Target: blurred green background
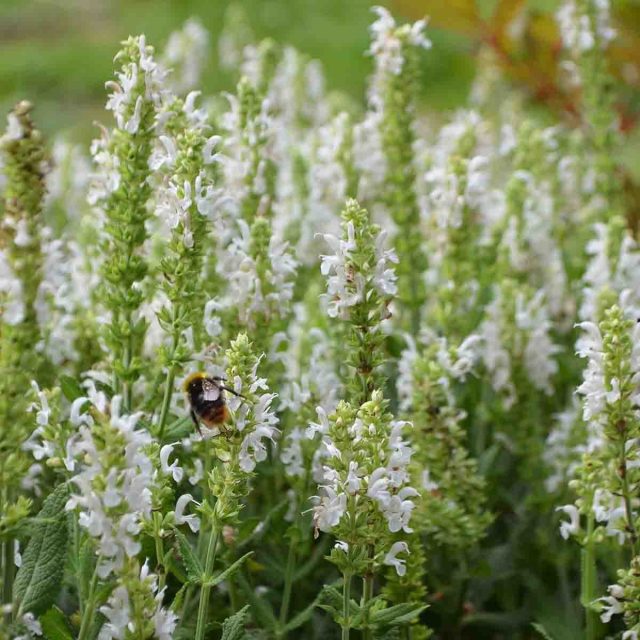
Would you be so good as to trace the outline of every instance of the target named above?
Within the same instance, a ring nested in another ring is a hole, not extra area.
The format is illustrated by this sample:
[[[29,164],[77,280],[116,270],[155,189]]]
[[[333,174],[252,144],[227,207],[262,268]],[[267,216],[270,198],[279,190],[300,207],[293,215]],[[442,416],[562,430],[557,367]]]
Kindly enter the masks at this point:
[[[113,74],[112,60],[119,42],[131,34],[145,33],[149,43],[162,50],[171,31],[177,29],[191,16],[197,17],[211,34],[211,56],[205,67],[203,89],[205,93],[232,88],[234,78],[218,68],[217,41],[230,0],[0,0],[0,111],[4,113],[18,100],[25,98],[35,103],[37,120],[46,134],[72,129],[74,138],[86,139],[92,135],[92,121],[105,119],[102,109],[106,98],[104,84]],[[246,0],[240,3],[257,39],[269,36],[282,43],[290,44],[322,62],[326,71],[328,88],[342,90],[358,100],[363,100],[366,77],[371,69],[371,61],[364,53],[368,46],[368,27],[372,20],[371,3],[360,0]],[[438,109],[452,108],[464,102],[473,74],[472,40],[467,36],[430,28],[429,33],[435,48],[424,56],[424,99],[429,106]],[[411,17],[404,7],[387,3],[400,20]]]
[[[434,47],[423,55],[421,100],[424,109],[443,111],[465,105],[480,49],[491,50],[504,75],[534,103],[571,122],[579,111],[579,95],[568,92],[558,76],[563,55],[554,16],[560,0],[388,0],[379,3],[360,0],[234,0],[243,10],[256,42],[268,36],[283,44],[289,44],[324,63],[328,89],[342,91],[363,103],[366,78],[371,69],[371,59],[364,54],[369,44],[368,28],[374,18],[371,8],[375,3],[387,6],[401,22],[431,16],[427,32]],[[103,109],[106,98],[104,83],[113,76],[113,58],[121,41],[131,34],[145,33],[158,52],[163,50],[170,32],[180,28],[189,17],[197,17],[211,35],[211,54],[205,65],[202,88],[205,95],[232,88],[237,77],[219,68],[217,43],[231,0],[0,0],[0,113],[6,113],[16,101],[27,98],[36,104],[36,120],[47,135],[66,133],[74,140],[87,141],[95,135],[94,121],[109,121]],[[629,171],[639,179],[640,119],[640,0],[612,0],[613,21],[619,35],[607,53],[615,82],[616,104],[622,129],[629,138],[624,153]]]

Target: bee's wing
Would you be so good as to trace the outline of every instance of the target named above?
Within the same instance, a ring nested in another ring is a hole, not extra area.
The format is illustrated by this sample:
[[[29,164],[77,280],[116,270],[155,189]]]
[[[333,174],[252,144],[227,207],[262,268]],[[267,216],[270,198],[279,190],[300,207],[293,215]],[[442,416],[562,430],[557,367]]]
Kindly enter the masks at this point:
[[[208,402],[214,402],[218,400],[220,396],[221,390],[219,386],[209,380],[205,380],[203,384],[202,399]]]

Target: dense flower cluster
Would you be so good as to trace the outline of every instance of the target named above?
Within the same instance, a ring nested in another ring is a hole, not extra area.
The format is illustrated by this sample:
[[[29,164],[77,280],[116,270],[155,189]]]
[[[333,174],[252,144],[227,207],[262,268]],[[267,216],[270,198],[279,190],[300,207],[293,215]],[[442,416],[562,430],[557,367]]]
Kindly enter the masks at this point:
[[[126,557],[135,557],[142,550],[138,537],[144,520],[150,518],[152,506],[151,495],[153,484],[153,466],[145,450],[152,437],[143,429],[136,428],[140,415],[120,415],[122,398],[115,396],[110,405],[110,418],[100,417],[97,423],[88,413],[79,413],[75,421],[79,428],[78,436],[70,443],[66,465],[76,472],[71,479],[78,492],[73,494],[66,506],[68,510],[79,510],[79,524],[88,531],[89,535],[98,539],[99,571],[102,578],[122,568]],[[88,399],[80,398],[87,404]]]
[[[628,640],[640,635],[640,448],[640,253],[626,198],[634,188],[625,173],[606,55],[615,34],[607,0],[566,0],[556,12],[563,57],[557,94],[572,99],[571,118],[551,123],[502,81],[490,53],[484,52],[469,106],[450,116],[425,117],[416,102],[421,58],[431,46],[426,20],[400,25],[385,8],[375,8],[368,53],[373,71],[362,106],[328,92],[320,64],[290,46],[254,41],[240,6],[230,7],[219,45],[235,90],[212,98],[197,91],[211,48],[205,25],[190,19],[157,58],[143,35],[127,39],[115,59],[115,79],[107,83],[109,118],[89,152],[64,140],[53,141],[51,157],[24,101],[11,110],[0,143],[0,501],[1,639],[49,637],[108,639],[286,637],[403,638],[528,635],[532,619],[543,636],[599,638],[601,622]],[[510,38],[534,15],[531,8],[509,26]],[[578,602],[585,608],[584,634],[575,621]]]

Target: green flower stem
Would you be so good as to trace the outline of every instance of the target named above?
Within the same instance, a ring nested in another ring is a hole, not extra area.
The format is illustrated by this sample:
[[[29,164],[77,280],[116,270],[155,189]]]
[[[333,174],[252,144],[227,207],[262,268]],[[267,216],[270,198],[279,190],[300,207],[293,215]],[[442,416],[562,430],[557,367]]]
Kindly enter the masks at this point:
[[[102,557],[98,557],[90,585],[86,606],[82,616],[81,625],[78,637],[78,640],[88,640],[90,628],[94,618],[94,613],[97,605],[96,598],[96,589],[98,581],[98,568]]]
[[[362,636],[363,640],[372,640],[373,636],[371,627],[369,625],[369,613],[366,609],[367,604],[373,596],[374,576],[372,572],[368,572],[363,578],[363,585],[362,606],[364,610],[363,619],[363,629]]]
[[[128,381],[123,381],[123,401],[126,412],[131,412],[132,408],[132,384]],[[126,340],[123,355],[123,360],[125,368],[128,371],[130,367],[132,358],[132,338],[130,330]],[[131,327],[131,313],[127,313],[126,322],[129,327]]]
[[[344,619],[342,629],[342,640],[349,640],[351,622],[350,624],[350,595],[352,576],[349,572],[344,574],[343,597],[343,617]]]
[[[0,562],[2,566],[2,602],[9,605],[13,599],[14,561],[14,541],[12,537],[8,537],[2,544]],[[2,493],[1,503],[8,504],[9,498],[9,491],[5,488]],[[9,623],[11,619],[11,612],[9,609],[4,616],[5,623]]]
[[[78,588],[77,587],[78,601],[78,606],[81,619],[84,612],[84,602],[82,590],[81,571],[81,564],[78,560],[76,564],[77,568],[77,573],[76,577]],[[72,519],[73,533],[73,545],[74,555],[76,559],[80,559],[80,530],[78,520],[75,518]]]
[[[205,570],[203,578],[203,584],[201,588],[198,611],[195,640],[204,640],[209,597],[211,587],[206,584],[211,578],[217,550],[219,536],[219,532],[213,525],[209,540],[205,564]]]
[[[154,512],[154,535],[157,565],[156,573],[158,574],[159,590],[161,590],[165,585],[166,579],[164,546],[161,534],[162,520],[162,514],[158,512]]]
[[[13,539],[9,539],[2,544],[2,564],[3,594],[3,602],[7,604],[11,603],[12,597],[14,573],[13,566]],[[10,611],[5,612],[5,622],[9,623],[11,615]]]
[[[280,625],[286,624],[289,608],[296,563],[295,540],[292,539],[290,542],[286,567],[285,574],[283,596],[279,618]],[[280,638],[286,638],[286,634],[282,634]]]
[[[591,513],[588,517],[586,540],[581,551],[581,602],[585,610],[585,615],[586,631],[585,640],[597,640],[597,613],[591,609],[591,603],[597,598],[596,589],[596,572],[595,549],[593,541],[594,517]]]
[[[170,367],[166,377],[163,401],[157,431],[157,436],[159,441],[162,442],[169,410],[175,377],[175,367]]]
[[[620,462],[619,471],[622,481],[622,490],[625,507],[627,524],[630,534],[633,553],[634,557],[638,555],[638,536],[633,517],[633,513],[631,503],[631,493],[628,479],[626,454],[626,440],[622,437],[620,444]]]

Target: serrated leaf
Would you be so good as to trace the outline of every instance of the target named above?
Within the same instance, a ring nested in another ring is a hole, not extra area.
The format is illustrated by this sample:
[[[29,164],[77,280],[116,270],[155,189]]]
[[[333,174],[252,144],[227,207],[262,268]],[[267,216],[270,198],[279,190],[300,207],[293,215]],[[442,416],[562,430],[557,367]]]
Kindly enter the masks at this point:
[[[201,583],[204,572],[204,568],[193,550],[186,537],[179,530],[175,529],[176,540],[178,544],[178,548],[190,583],[197,584]]]
[[[64,614],[58,607],[52,607],[43,614],[39,619],[44,637],[48,640],[73,640],[73,636]]]
[[[248,619],[249,605],[245,605],[244,607],[224,621],[222,625],[222,633],[221,640],[243,640],[246,635],[244,627]]]
[[[15,599],[18,604],[18,615],[22,616],[29,611],[37,615],[52,605],[61,587],[67,549],[68,535],[66,512],[64,508],[68,498],[68,487],[66,483],[58,486],[46,499],[33,527],[33,534],[24,552],[22,565],[16,575],[14,594]]]
[[[170,609],[175,612],[179,612],[182,608],[187,590],[190,585],[188,584],[183,584],[176,594],[171,603]]]
[[[86,601],[89,591],[89,587],[94,570],[96,560],[94,552],[93,543],[90,539],[86,539],[81,546],[78,560],[79,566],[78,590],[82,601]]]
[[[72,402],[80,397],[86,396],[86,392],[77,380],[70,376],[64,375],[60,377],[60,388],[66,399]]]
[[[547,631],[542,624],[536,623],[532,623],[532,627],[546,640],[554,640],[550,634]]]
[[[370,619],[371,624],[378,626],[384,626],[399,625],[411,622],[424,610],[427,608],[426,605],[422,605],[415,603],[403,603],[380,610],[371,612]]]
[[[231,565],[221,573],[214,577],[206,583],[208,587],[213,587],[219,584],[230,577],[241,567],[242,563],[254,553],[253,551],[247,553],[237,560]]]
[[[342,613],[343,607],[343,595],[342,591],[332,585],[325,585],[321,594],[321,598],[327,598],[330,606]],[[351,598],[350,603],[350,613],[351,617],[359,615],[361,608],[358,602]],[[325,608],[321,605],[322,608]]]

